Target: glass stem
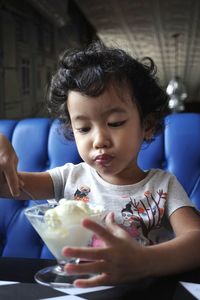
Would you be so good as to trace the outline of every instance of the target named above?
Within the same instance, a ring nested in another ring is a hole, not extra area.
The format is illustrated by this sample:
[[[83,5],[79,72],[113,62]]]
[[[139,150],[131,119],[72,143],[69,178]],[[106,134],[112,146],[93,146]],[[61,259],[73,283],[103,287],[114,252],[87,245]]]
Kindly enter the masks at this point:
[[[67,259],[59,259],[58,261],[58,265],[56,266],[55,271],[56,273],[60,273],[61,274],[62,272],[63,276],[65,274],[66,276],[66,271],[64,270],[64,266],[69,263],[70,265],[70,263],[75,264],[79,264],[80,260],[79,258],[68,258],[70,259],[65,260]]]

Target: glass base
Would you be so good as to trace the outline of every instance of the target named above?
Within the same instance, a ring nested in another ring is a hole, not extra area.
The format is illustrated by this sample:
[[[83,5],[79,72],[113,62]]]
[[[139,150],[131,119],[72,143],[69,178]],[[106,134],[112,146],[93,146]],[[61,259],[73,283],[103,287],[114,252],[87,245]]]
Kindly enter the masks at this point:
[[[63,268],[58,265],[54,266],[51,266],[38,271],[35,275],[34,278],[37,283],[47,286],[55,288],[73,288],[74,286],[73,282],[77,279],[87,279],[91,277],[93,275],[88,274],[72,275],[68,275],[65,271],[64,273]]]

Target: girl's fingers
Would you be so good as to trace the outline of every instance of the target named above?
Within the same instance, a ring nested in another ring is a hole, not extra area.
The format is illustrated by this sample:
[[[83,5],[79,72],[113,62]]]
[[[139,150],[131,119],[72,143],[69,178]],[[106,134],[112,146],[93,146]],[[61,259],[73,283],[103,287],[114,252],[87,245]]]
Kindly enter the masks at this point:
[[[107,229],[95,222],[90,219],[84,219],[82,223],[84,227],[92,231],[107,244],[109,245],[109,244],[113,243],[115,239],[112,233],[107,230]]]
[[[106,217],[105,221],[106,227],[104,227],[99,224],[95,222],[90,219],[84,219],[82,223],[84,227],[92,231],[101,239],[104,241],[107,246],[112,245],[113,245],[119,242],[118,238],[125,238],[129,237],[130,238],[129,234],[115,222],[113,213],[109,213]]]
[[[0,171],[3,178],[6,182],[10,191],[13,196],[18,196],[20,193],[20,185],[18,177],[17,170],[18,158],[13,147],[9,141],[4,135],[0,134],[0,142],[1,146],[0,157]]]
[[[84,259],[92,260],[109,259],[109,253],[108,248],[99,248],[81,247],[72,247],[74,248],[65,247],[63,250],[63,255],[69,257],[76,257]]]
[[[108,274],[104,273],[97,275],[92,277],[88,279],[78,279],[74,281],[74,285],[77,287],[82,288],[95,287],[93,286],[108,285],[109,283],[109,278]]]
[[[66,264],[64,268],[67,273],[72,274],[93,274],[105,272],[109,272],[109,264],[107,263],[103,260],[100,261],[84,262],[77,264]]]
[[[105,221],[107,229],[109,230],[111,234],[115,236],[121,238],[119,237],[129,236],[125,230],[118,225],[115,221],[114,217],[114,213],[109,213],[106,217]]]
[[[4,173],[4,175],[8,185],[10,191],[13,196],[19,196],[20,192],[20,180],[19,180],[17,172],[14,166],[9,166],[11,167],[7,169]]]

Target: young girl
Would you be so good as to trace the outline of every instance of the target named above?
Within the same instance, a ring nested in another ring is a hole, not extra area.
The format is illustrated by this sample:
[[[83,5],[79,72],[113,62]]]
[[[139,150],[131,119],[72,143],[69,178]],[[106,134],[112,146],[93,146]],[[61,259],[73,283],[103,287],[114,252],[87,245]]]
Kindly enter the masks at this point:
[[[89,259],[87,263],[76,265],[65,265],[66,271],[72,274],[91,273],[99,274],[89,279],[80,279],[75,281],[76,286],[85,287],[98,285],[115,284],[141,279],[150,276],[159,276],[182,271],[200,266],[200,220],[193,205],[174,176],[161,170],[142,170],[137,163],[138,152],[144,140],[151,141],[152,137],[162,128],[162,120],[167,102],[167,98],[165,93],[158,84],[155,75],[155,67],[151,59],[147,59],[143,63],[134,59],[122,50],[104,47],[101,43],[97,42],[84,50],[78,51],[66,52],[61,59],[58,70],[52,80],[49,92],[48,105],[51,113],[62,120],[65,131],[67,137],[74,136],[80,155],[84,162],[77,165],[69,164],[41,173],[26,173],[16,172],[17,158],[12,146],[2,134],[0,138],[1,148],[0,152],[1,196],[12,196],[18,199],[27,199],[27,195],[22,192],[23,185],[37,199],[64,198],[92,201],[103,204],[108,213],[104,227],[88,219],[83,220],[83,226],[94,232],[93,244],[99,247],[81,248],[71,248],[67,247],[63,249],[64,255]]]

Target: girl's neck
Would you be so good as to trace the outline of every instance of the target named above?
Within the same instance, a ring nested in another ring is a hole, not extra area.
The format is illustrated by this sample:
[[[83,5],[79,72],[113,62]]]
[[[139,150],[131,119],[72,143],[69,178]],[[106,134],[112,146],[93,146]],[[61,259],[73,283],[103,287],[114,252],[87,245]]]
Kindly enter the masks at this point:
[[[136,171],[131,174],[131,176],[125,176],[123,173],[123,176],[117,175],[113,175],[111,176],[103,174],[103,175],[98,173],[99,176],[104,180],[109,183],[116,185],[129,185],[137,183],[144,179],[147,175],[147,172],[145,172],[142,170],[138,168]]]

